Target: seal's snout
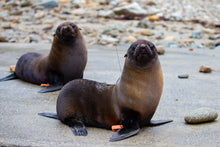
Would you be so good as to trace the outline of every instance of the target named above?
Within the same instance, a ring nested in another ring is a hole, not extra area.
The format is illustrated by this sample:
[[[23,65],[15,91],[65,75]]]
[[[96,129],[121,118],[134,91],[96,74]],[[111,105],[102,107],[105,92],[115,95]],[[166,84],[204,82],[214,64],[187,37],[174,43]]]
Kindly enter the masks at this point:
[[[141,47],[143,49],[145,49],[146,45],[145,44],[141,44],[140,48]]]

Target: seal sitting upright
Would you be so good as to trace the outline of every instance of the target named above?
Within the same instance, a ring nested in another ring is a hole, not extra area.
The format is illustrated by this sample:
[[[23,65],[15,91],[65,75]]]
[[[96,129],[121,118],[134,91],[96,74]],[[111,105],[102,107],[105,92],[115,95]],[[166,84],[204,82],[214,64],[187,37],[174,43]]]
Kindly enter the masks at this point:
[[[134,135],[138,133],[141,127],[149,125],[158,125],[170,122],[173,120],[161,121],[152,121],[151,119],[155,112],[161,97],[163,88],[163,75],[156,48],[151,42],[144,40],[138,40],[130,46],[125,56],[126,58],[123,71],[119,81],[116,85],[112,85],[84,79],[73,80],[66,84],[62,89],[58,97],[57,104],[57,115],[52,113],[39,113],[39,115],[60,119],[59,120],[70,127],[76,136],[87,136],[87,131],[85,126],[90,126],[110,129],[112,125],[117,125],[115,124],[123,125],[122,129],[117,130],[110,139],[110,141],[116,141],[124,139]]]
[[[49,83],[51,86],[43,88],[40,92],[48,92],[58,90],[65,84],[70,81],[74,79],[82,78],[83,74],[87,61],[87,50],[84,39],[79,30],[78,26],[70,22],[66,22],[59,25],[56,30],[53,41],[52,45],[51,50],[48,56],[43,56],[42,54],[36,53],[30,52],[32,53],[27,53],[21,56],[16,64],[15,73],[12,74],[0,80],[0,81],[4,81],[17,78],[22,79],[22,80],[36,84]]]

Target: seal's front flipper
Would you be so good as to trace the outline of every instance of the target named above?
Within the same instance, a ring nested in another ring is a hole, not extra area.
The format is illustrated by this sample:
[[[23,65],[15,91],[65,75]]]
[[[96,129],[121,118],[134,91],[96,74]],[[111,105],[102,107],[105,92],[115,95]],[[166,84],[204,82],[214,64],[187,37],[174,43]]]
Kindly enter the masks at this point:
[[[173,121],[174,120],[151,120],[149,125],[152,126],[156,126],[165,124]]]
[[[51,118],[58,119],[59,119],[57,115],[58,114],[52,113],[38,113],[38,115]]]
[[[42,93],[51,92],[59,90],[64,86],[62,85],[50,85],[52,86],[48,86],[43,88],[39,91],[37,92]]]
[[[13,74],[11,74],[1,79],[0,78],[0,82],[5,81],[12,80],[13,79],[17,79],[18,78],[15,74],[14,72]]]
[[[67,125],[71,128],[72,131],[75,136],[87,136],[88,133],[87,132],[85,125],[81,122],[72,118],[68,120],[64,123]]]
[[[125,128],[117,130],[112,136],[110,139],[111,142],[122,140],[135,135],[140,131],[140,127],[138,122],[135,123],[137,124],[134,124],[131,128],[129,127],[130,128]]]

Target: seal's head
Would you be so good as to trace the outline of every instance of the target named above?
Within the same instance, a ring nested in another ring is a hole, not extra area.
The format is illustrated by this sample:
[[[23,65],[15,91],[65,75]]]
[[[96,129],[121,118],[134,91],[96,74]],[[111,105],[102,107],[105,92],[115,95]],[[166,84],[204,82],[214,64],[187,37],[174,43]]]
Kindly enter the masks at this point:
[[[78,36],[79,32],[80,34],[78,26],[71,22],[65,22],[61,24],[57,27],[55,36],[60,40],[65,41],[65,42],[70,41]]]
[[[157,50],[153,43],[149,42],[151,41],[141,40],[135,41],[137,42],[132,43],[127,52],[125,56],[128,60],[130,63],[134,65],[142,68],[147,67],[152,64],[156,61],[158,57],[157,52]]]

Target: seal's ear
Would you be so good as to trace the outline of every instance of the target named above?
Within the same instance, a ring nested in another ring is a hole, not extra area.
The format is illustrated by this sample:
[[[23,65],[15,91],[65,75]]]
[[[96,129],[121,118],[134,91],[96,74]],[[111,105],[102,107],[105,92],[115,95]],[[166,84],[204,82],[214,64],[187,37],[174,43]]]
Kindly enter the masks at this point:
[[[127,54],[125,54],[124,57],[127,57]]]

